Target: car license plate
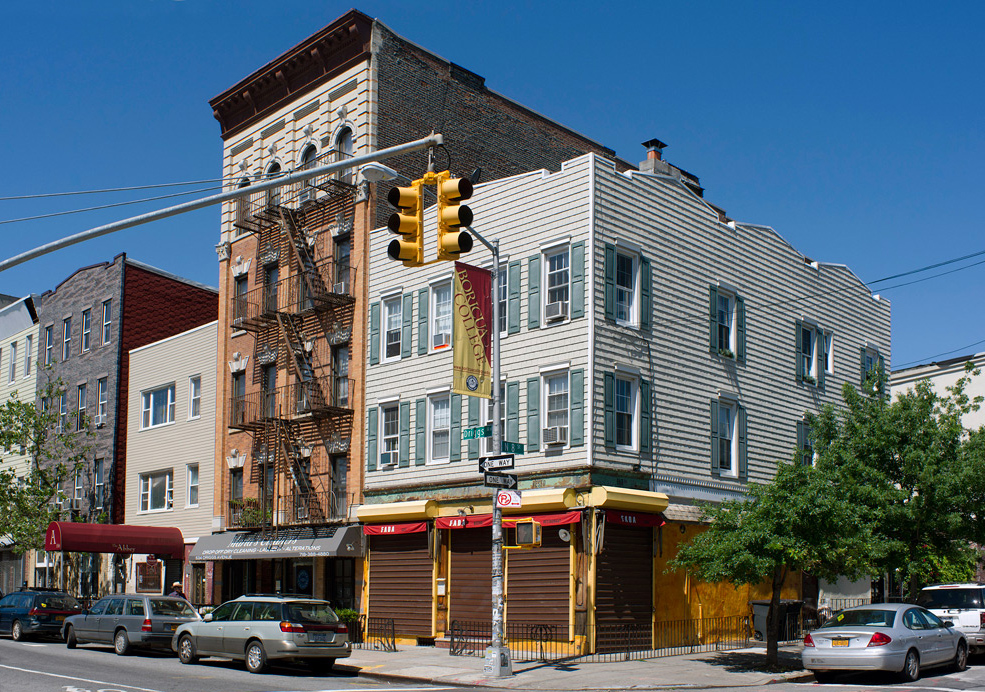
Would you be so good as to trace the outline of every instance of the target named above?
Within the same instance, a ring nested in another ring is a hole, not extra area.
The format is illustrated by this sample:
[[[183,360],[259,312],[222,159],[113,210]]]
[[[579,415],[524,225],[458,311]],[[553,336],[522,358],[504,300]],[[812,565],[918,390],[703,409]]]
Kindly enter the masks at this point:
[[[832,647],[849,647],[849,639],[832,639]]]
[[[328,641],[328,637],[327,633],[323,632],[309,632],[308,637],[310,642],[324,642]]]
[[[64,621],[66,616],[62,615],[58,615],[60,616],[56,616],[55,619],[58,622],[62,622]]]
[[[166,630],[169,631],[173,632],[177,629],[177,625],[176,623],[166,624]]]

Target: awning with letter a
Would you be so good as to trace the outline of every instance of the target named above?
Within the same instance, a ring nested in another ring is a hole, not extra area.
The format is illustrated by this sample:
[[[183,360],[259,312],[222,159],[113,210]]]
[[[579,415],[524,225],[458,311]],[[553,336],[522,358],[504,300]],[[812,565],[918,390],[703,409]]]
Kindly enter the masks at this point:
[[[173,527],[140,526],[116,524],[100,524],[69,522],[51,522],[46,530],[45,539],[45,550],[50,551],[113,553],[128,555],[135,553],[153,554],[159,557],[182,559],[184,555],[184,542],[180,529]]]

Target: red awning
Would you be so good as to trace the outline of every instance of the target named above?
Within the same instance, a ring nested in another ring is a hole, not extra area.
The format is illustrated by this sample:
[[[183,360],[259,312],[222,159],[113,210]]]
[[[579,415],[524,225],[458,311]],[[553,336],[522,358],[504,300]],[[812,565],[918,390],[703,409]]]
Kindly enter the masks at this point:
[[[50,551],[113,553],[123,554],[144,553],[153,554],[159,557],[184,559],[184,542],[180,529],[172,527],[138,526],[128,525],[80,523],[73,522],[50,522],[45,537],[45,550]]]
[[[363,525],[363,533],[366,535],[390,535],[407,534],[427,531],[429,525],[425,520],[418,522],[408,522],[384,524]]]
[[[665,522],[662,515],[621,510],[607,509],[605,513],[606,521],[614,524],[644,527],[657,527],[662,526]]]
[[[564,525],[580,521],[581,510],[563,512],[512,516],[503,516],[503,526],[512,527],[518,519],[532,518],[544,526],[553,526]],[[475,515],[440,517],[435,520],[436,527],[440,529],[483,528],[492,526],[492,514],[487,514]]]

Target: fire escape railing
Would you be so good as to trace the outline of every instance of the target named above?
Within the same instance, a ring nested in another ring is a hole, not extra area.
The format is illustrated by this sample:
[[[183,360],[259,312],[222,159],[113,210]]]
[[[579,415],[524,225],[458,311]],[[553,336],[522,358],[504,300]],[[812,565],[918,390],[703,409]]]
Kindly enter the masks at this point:
[[[332,375],[315,378],[306,382],[296,382],[269,390],[263,390],[230,399],[229,427],[241,430],[253,430],[261,427],[268,422],[279,420],[295,420],[306,416],[319,417],[334,416],[352,413],[351,394],[354,390],[354,379]]]
[[[298,315],[311,311],[322,312],[354,303],[354,297],[352,293],[354,268],[345,263],[329,260],[313,266],[311,270],[291,276],[274,283],[262,286],[233,298],[232,328],[257,331],[276,323],[278,314]]]

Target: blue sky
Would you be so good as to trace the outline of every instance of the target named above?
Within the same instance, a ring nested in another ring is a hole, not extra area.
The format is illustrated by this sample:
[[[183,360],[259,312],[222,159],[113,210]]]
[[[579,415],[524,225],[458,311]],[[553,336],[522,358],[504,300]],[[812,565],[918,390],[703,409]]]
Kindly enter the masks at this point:
[[[641,142],[655,137],[667,142],[666,159],[700,177],[708,198],[738,221],[768,224],[811,259],[847,264],[866,282],[985,250],[980,207],[985,171],[983,3],[825,2],[455,3],[396,3],[365,1],[356,7],[407,38],[483,76],[491,88],[606,145],[632,163],[646,158]],[[85,3],[21,3],[5,8],[7,30],[0,60],[0,151],[5,168],[1,197],[217,179],[222,143],[208,100],[345,12],[352,5],[314,1],[121,0]],[[210,285],[217,285],[218,208],[213,208],[106,236],[0,272],[0,294],[41,293],[83,266],[120,253]],[[892,301],[894,367],[985,350],[985,331],[972,298],[985,290],[985,263],[906,287],[898,284],[981,262],[982,257],[872,287]],[[98,225],[207,194],[32,221],[0,223],[0,259]],[[168,188],[131,193],[0,201],[0,222],[173,192]]]

